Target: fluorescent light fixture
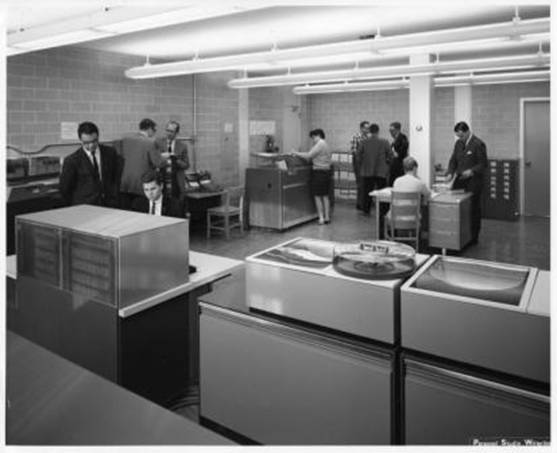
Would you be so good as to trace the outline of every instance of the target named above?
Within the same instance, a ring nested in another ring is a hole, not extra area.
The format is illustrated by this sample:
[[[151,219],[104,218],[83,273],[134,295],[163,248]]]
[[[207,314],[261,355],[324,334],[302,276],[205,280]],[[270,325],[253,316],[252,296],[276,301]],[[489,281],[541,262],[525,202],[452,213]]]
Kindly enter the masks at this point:
[[[234,79],[228,82],[229,88],[246,88],[291,85],[320,82],[340,82],[367,79],[440,74],[444,73],[488,71],[499,69],[537,67],[549,65],[550,59],[549,54],[538,53],[534,55],[502,57],[429,63],[417,65],[404,65],[317,72],[312,72],[271,76]]]
[[[545,82],[550,80],[550,70],[544,70],[542,71],[527,71],[506,73],[490,74],[471,74],[466,76],[444,77],[438,77],[434,79],[434,83],[435,87],[446,87],[495,84],[536,82]],[[375,81],[311,85],[293,87],[293,93],[299,95],[367,91],[378,91],[396,89],[407,89],[409,86],[409,81],[405,79],[396,79],[398,80]]]
[[[343,59],[342,55],[355,55],[346,59],[353,62],[377,59],[391,51],[395,54],[397,49],[402,48],[407,49],[406,55],[413,54],[417,46],[435,46],[444,45],[448,50],[453,43],[458,49],[469,43],[468,50],[472,50],[474,41],[496,42],[501,46],[508,46],[511,38],[517,39],[523,35],[548,34],[550,30],[550,18],[537,19],[434,31],[368,39],[285,49],[279,49],[218,57],[202,58],[131,68],[126,71],[126,77],[141,79],[182,75],[187,74],[231,70],[238,70],[303,67],[312,64],[309,60],[319,58]]]
[[[516,38],[504,37],[499,37],[475,40],[439,43],[426,45],[419,45],[381,50],[381,54],[387,56],[404,56],[429,53],[432,54],[449,52],[482,51],[506,49],[520,47],[533,44],[541,43],[548,43],[551,38],[550,33],[537,33],[535,34],[521,35]]]
[[[492,84],[515,83],[550,81],[550,70],[541,70],[539,71],[504,72],[503,73],[485,74],[472,74],[465,76],[441,77],[435,78],[435,86],[441,87],[444,86],[453,86],[454,83],[465,83],[473,85]]]

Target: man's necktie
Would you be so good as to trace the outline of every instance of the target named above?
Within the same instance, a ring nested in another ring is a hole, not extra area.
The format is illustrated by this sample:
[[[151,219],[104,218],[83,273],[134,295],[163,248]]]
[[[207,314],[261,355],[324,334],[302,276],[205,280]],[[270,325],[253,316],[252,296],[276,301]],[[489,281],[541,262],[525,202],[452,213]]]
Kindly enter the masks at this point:
[[[151,202],[150,213],[151,215],[155,215],[155,203],[153,202]]]
[[[100,173],[99,168],[95,154],[96,151],[94,149],[91,153],[93,160],[93,164],[96,176],[100,178]]]

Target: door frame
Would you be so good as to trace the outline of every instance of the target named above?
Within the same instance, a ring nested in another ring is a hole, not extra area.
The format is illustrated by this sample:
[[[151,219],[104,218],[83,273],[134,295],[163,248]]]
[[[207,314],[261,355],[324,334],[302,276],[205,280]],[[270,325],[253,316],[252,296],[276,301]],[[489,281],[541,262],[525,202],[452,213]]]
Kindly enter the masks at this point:
[[[519,141],[519,176],[520,180],[519,187],[520,192],[519,197],[519,211],[520,215],[524,215],[525,193],[525,182],[524,159],[524,142],[525,136],[524,132],[525,120],[524,116],[525,104],[528,102],[539,102],[548,101],[551,110],[550,97],[527,97],[523,98],[520,98],[520,118]]]

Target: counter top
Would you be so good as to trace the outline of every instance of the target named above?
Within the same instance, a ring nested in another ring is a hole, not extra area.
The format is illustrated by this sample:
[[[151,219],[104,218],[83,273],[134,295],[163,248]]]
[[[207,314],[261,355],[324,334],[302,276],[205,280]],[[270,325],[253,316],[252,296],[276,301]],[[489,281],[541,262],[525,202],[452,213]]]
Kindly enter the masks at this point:
[[[6,408],[6,443],[14,445],[229,445],[233,443],[185,418],[173,413],[94,374],[9,331],[7,335]]]
[[[213,282],[230,275],[232,271],[243,266],[243,261],[193,251],[189,250],[190,263],[197,268],[197,272],[191,275],[188,282],[126,307],[119,310],[119,316],[124,318],[132,315],[159,304],[165,301],[191,291],[199,287]],[[11,255],[6,258],[6,275],[10,278],[17,279],[16,255]]]
[[[189,281],[186,283],[119,310],[119,316],[125,318],[173,298],[191,291],[199,287],[216,281],[229,275],[235,269],[244,265],[243,261],[223,257],[204,253],[189,251],[190,264],[197,268],[197,271],[189,277]]]

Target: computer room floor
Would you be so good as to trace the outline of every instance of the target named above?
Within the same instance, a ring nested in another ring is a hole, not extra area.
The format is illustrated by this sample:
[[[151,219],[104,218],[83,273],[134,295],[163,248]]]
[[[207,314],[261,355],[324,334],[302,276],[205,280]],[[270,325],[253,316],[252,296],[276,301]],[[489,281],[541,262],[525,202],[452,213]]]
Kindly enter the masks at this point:
[[[318,225],[317,221],[309,222],[282,232],[258,228],[250,228],[242,235],[238,229],[232,230],[229,241],[222,235],[213,233],[211,238],[207,239],[204,230],[193,228],[190,240],[190,248],[195,251],[219,255],[236,259],[240,259],[293,238],[300,237],[308,237],[342,242],[347,241],[370,240],[376,238],[375,216],[373,210],[371,216],[365,216],[355,209],[353,202],[337,201],[335,205],[331,225]],[[516,221],[507,221],[483,219],[479,243],[452,254],[464,257],[537,267],[544,270],[550,270],[550,219],[539,217],[521,217]],[[430,254],[441,253],[440,249],[430,248],[425,245],[418,251]]]

